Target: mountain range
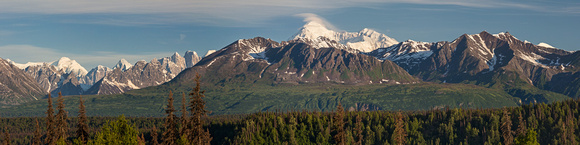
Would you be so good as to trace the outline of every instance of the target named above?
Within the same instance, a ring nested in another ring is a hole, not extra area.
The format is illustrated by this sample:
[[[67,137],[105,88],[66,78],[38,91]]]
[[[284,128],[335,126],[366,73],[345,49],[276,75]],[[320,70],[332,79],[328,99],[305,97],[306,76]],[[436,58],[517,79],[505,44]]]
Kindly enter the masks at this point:
[[[150,62],[140,61],[133,65],[123,58],[112,68],[110,68],[100,65],[88,71],[83,66],[67,57],[63,57],[58,60],[51,62],[29,62],[25,64],[21,64],[8,60],[0,59],[7,63],[0,71],[4,74],[20,74],[17,76],[12,76],[8,78],[20,79],[22,81],[8,80],[3,80],[2,84],[16,85],[27,84],[19,90],[36,90],[30,92],[15,90],[14,86],[1,89],[7,93],[2,97],[12,97],[23,98],[18,96],[36,97],[35,99],[45,98],[49,94],[54,97],[60,92],[64,95],[87,95],[96,94],[101,95],[122,93],[129,90],[152,86],[161,84],[170,80],[187,67],[191,67],[201,59],[196,52],[191,51],[187,51],[183,57],[176,53],[169,57],[151,60]],[[23,101],[7,101],[11,99],[3,99],[2,105],[16,105]],[[29,78],[35,81],[30,82]],[[31,100],[29,99],[20,99],[23,100]]]
[[[210,50],[202,59],[194,52],[186,52],[185,57],[181,57],[177,53],[170,57],[138,62],[133,65],[122,59],[113,69],[99,66],[87,72],[77,66],[74,61],[63,59],[49,63],[8,64],[6,68],[18,67],[29,74],[29,79],[35,79],[37,84],[31,81],[28,89],[41,88],[46,91],[39,93],[52,93],[65,90],[69,95],[88,94],[97,94],[101,95],[125,93],[125,97],[146,96],[156,91],[176,90],[193,87],[193,80],[197,73],[201,76],[203,85],[209,88],[209,93],[228,93],[232,96],[220,96],[208,101],[219,105],[213,106],[227,112],[239,106],[244,100],[253,102],[248,110],[263,111],[281,104],[270,105],[266,102],[258,103],[251,99],[267,88],[277,90],[277,86],[290,88],[295,87],[315,92],[322,91],[303,88],[299,86],[323,87],[331,90],[332,86],[356,88],[355,92],[343,91],[342,97],[350,97],[368,93],[359,91],[368,88],[386,87],[375,91],[395,90],[401,92],[402,96],[424,97],[455,101],[455,106],[482,107],[515,104],[546,102],[565,99],[564,95],[574,98],[580,97],[580,81],[580,51],[567,51],[553,47],[545,43],[533,44],[527,41],[521,41],[508,32],[493,34],[484,31],[478,34],[465,34],[452,41],[430,42],[420,42],[409,40],[401,42],[370,29],[364,29],[358,32],[344,32],[332,30],[317,22],[309,22],[287,41],[278,42],[265,38],[240,39],[219,50]],[[386,97],[360,102],[351,103],[372,108],[393,108],[388,104],[376,102],[394,97],[391,92],[385,92]],[[314,98],[320,99],[314,104],[319,109],[329,109],[328,102],[337,102],[337,98],[329,97],[323,93]],[[405,105],[423,109],[452,105],[432,100],[421,105],[412,103]],[[296,102],[281,102],[296,105],[300,103],[310,104],[312,98]],[[283,90],[282,95],[303,97],[294,93]],[[403,98],[398,98],[403,102],[414,102]],[[244,89],[249,93],[241,96]],[[341,96],[334,92],[331,96]]]

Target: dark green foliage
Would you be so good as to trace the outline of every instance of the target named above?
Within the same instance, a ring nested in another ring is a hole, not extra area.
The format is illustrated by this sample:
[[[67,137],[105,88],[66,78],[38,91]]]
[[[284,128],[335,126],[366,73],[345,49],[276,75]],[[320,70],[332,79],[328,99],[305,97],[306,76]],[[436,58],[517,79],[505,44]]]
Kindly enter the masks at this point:
[[[94,141],[89,144],[138,144],[139,142],[139,132],[134,125],[130,124],[128,120],[123,116],[121,116],[115,121],[106,123],[102,128],[100,132],[95,136]]]
[[[515,144],[577,144],[578,134],[577,130],[580,113],[580,100],[568,100],[549,104],[536,104],[497,109],[451,109],[447,108],[423,111],[401,111],[403,127],[407,134],[405,138],[407,144],[503,144],[505,138],[502,134],[502,123],[508,119],[513,121],[510,131],[517,132],[520,122],[525,122],[526,133],[512,134]],[[265,112],[243,115],[216,115],[203,119],[207,124],[203,126],[203,130],[209,130],[213,138],[210,144],[333,144],[334,112],[293,111],[284,113],[278,112]],[[353,111],[345,113],[344,119],[345,137],[345,144],[354,144],[358,141],[357,126],[362,126],[362,144],[397,144],[392,140],[399,121],[398,112],[384,111]],[[0,118],[0,125],[8,127],[1,132],[10,132],[13,144],[30,144],[33,139],[35,127],[34,126],[35,120],[43,121],[47,118],[22,118]],[[163,127],[165,118],[139,117],[141,118],[127,117],[122,125],[128,130],[117,130],[122,133],[130,131],[136,136],[142,133],[147,144],[152,144],[153,136],[152,128]],[[113,128],[110,123],[117,123],[120,118],[110,117],[88,117],[89,135],[89,140],[96,142],[106,128]],[[181,136],[177,143],[188,142],[185,136]],[[69,118],[69,123],[78,121],[78,118]],[[508,117],[504,117],[505,112],[509,113]],[[74,122],[69,128],[75,128]],[[519,121],[520,113],[523,121]],[[44,125],[40,130],[45,130]],[[136,141],[136,137],[130,137]],[[69,134],[75,133],[71,130]]]
[[[528,130],[528,131],[524,136],[523,134],[519,136],[515,139],[514,145],[541,145],[538,142],[537,137],[537,133],[533,130]]]

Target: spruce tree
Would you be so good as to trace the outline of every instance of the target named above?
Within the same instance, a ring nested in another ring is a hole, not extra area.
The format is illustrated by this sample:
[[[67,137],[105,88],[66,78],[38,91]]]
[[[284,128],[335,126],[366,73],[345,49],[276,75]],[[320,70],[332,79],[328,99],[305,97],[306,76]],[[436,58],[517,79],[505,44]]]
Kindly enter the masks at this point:
[[[356,135],[356,140],[355,144],[358,145],[362,145],[363,137],[363,127],[362,118],[360,116],[360,112],[358,112],[358,115],[357,113],[356,117],[355,132],[354,132]]]
[[[82,100],[82,96],[80,96],[79,101],[79,107],[78,122],[77,126],[78,128],[76,132],[77,137],[82,143],[86,143],[86,142],[88,138],[88,129],[86,112],[83,99]]]
[[[36,124],[35,128],[34,135],[32,143],[32,145],[38,145],[42,144],[41,139],[41,135],[42,137],[39,124],[38,119],[35,119]]]
[[[503,116],[501,120],[501,126],[502,136],[504,140],[503,143],[505,145],[511,145],[513,142],[513,134],[511,128],[512,123],[510,118],[509,113],[506,108],[505,110],[504,108],[503,115]]]
[[[340,102],[339,103],[336,111],[334,114],[333,126],[334,126],[333,130],[334,134],[333,138],[335,144],[344,145],[346,144],[346,135],[344,130],[344,126],[345,124],[344,119],[345,113],[343,108]]]
[[[151,138],[152,136],[151,144],[154,145],[159,145],[158,140],[158,135],[157,133],[158,131],[154,125],[153,128],[151,132]],[[165,143],[164,145],[166,145]]]
[[[173,104],[174,100],[173,97],[173,93],[170,91],[169,95],[167,108],[165,109],[167,116],[165,119],[165,123],[164,124],[165,130],[162,135],[162,140],[163,144],[168,145],[174,145],[178,138],[178,132],[175,121],[176,117],[174,113],[175,111]]]
[[[526,131],[526,125],[523,119],[522,113],[519,113],[518,120],[518,127],[516,131],[516,136],[525,135]]]
[[[405,123],[403,119],[404,118],[401,112],[398,112],[396,116],[395,125],[395,129],[393,133],[394,143],[394,144],[398,145],[402,145],[406,143],[406,139],[407,135],[406,131],[404,127],[405,127]]]
[[[51,96],[49,93],[48,98],[48,108],[46,114],[47,114],[46,121],[47,130],[46,133],[45,144],[47,144],[51,145],[55,143],[56,142],[55,135],[54,116],[54,113]]]
[[[189,121],[188,116],[188,110],[186,108],[186,96],[184,92],[182,95],[181,118],[181,120],[180,118],[181,124],[179,132],[180,136],[180,137],[177,137],[181,139],[181,137],[181,136],[185,136],[190,136],[187,134],[189,134],[188,130],[189,124],[188,126]]]
[[[5,126],[4,131],[5,129],[4,136],[5,136],[4,141],[4,145],[11,145],[10,133],[9,135],[8,130]]]
[[[64,99],[61,93],[59,91],[58,96],[58,107],[57,105],[58,112],[56,116],[56,122],[55,126],[56,128],[56,132],[55,132],[57,140],[60,139],[66,139],[67,137],[66,133],[67,133],[68,128],[67,121],[68,117],[67,113],[64,109],[65,107],[64,103]]]
[[[196,85],[192,91],[189,95],[191,96],[190,101],[190,105],[189,103],[191,117],[190,117],[188,125],[190,125],[188,137],[189,141],[193,144],[201,145],[204,144],[209,144],[212,139],[208,131],[203,129],[204,122],[202,118],[207,116],[208,111],[205,108],[205,102],[203,99],[205,91],[202,91],[200,87],[200,77],[197,73],[194,81],[195,81]]]

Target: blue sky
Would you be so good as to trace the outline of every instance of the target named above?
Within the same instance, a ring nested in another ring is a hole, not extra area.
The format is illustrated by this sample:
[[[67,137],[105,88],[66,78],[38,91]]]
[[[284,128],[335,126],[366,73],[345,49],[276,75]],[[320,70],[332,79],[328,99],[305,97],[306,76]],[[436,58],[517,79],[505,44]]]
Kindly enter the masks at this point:
[[[358,31],[364,28],[370,28],[401,41],[409,39],[432,42],[439,41],[451,41],[464,33],[475,34],[485,30],[491,33],[509,32],[521,40],[527,40],[535,44],[545,42],[555,47],[571,51],[580,50],[580,27],[580,2],[573,0],[560,0],[556,2],[544,0],[415,0],[349,0],[345,1],[327,0],[301,0],[285,1],[263,0],[226,0],[210,1],[188,0],[108,0],[90,1],[68,0],[37,0],[17,1],[0,1],[0,57],[7,58],[20,63],[46,61],[52,61],[64,56],[75,59],[89,70],[99,64],[111,67],[122,57],[133,63],[139,60],[149,60],[170,55],[175,52],[182,54],[188,50],[192,50],[203,56],[209,49],[220,49],[238,39],[246,39],[258,36],[270,38],[277,41],[285,41],[304,24],[304,18],[298,15],[305,13],[315,14],[342,31]]]

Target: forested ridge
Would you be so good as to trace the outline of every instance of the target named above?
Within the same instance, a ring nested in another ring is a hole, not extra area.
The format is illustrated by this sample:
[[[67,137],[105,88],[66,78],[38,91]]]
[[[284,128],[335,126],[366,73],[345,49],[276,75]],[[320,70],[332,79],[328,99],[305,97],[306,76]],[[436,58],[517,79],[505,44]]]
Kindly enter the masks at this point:
[[[345,144],[396,144],[400,143],[409,144],[511,144],[516,143],[518,136],[532,135],[541,144],[578,144],[578,127],[580,100],[569,100],[550,104],[533,104],[507,108],[495,109],[461,109],[461,108],[406,112],[380,111],[356,111],[344,112],[343,120],[336,120],[337,112],[315,112],[303,111],[281,112],[263,112],[245,115],[231,115],[211,116],[204,119],[207,123],[203,128],[208,130],[212,137],[211,144],[337,144],[335,136],[340,133],[336,127],[342,125],[343,140]],[[39,129],[42,135],[42,139],[46,138],[46,127],[42,122],[39,128],[35,127],[35,121],[46,122],[46,117],[38,118],[22,117],[24,118],[0,118],[2,129],[2,143],[6,142],[6,132],[10,137],[10,144],[30,144],[34,139],[34,130]],[[143,134],[144,141],[148,144],[154,144],[152,135],[156,134],[159,141],[163,138],[162,134],[168,129],[164,128],[166,118],[127,117],[126,120],[139,135]],[[108,122],[114,122],[122,117],[88,117],[88,140],[94,140]],[[72,144],[77,137],[74,132],[77,128],[78,117],[68,117],[67,122],[67,142]],[[403,140],[396,139],[403,136]],[[181,122],[176,125],[181,127]],[[182,115],[178,114],[178,118]]]
[[[169,92],[165,110],[166,117],[161,118],[145,117],[86,117],[82,97],[79,101],[79,114],[69,114],[63,110],[66,106],[60,94],[56,104],[56,110],[52,108],[52,99],[48,99],[48,106],[45,117],[30,117],[0,118],[1,131],[0,139],[3,144],[168,144],[434,144],[488,144],[492,145],[505,144],[578,144],[579,111],[580,100],[568,100],[549,104],[541,103],[491,109],[475,109],[449,108],[415,111],[348,111],[339,103],[333,111],[322,112],[318,111],[280,111],[260,112],[249,114],[206,116],[212,110],[205,110],[204,92],[199,86],[199,76],[196,76],[196,85],[186,98],[186,94],[181,94],[181,104],[174,105],[173,93]]]

